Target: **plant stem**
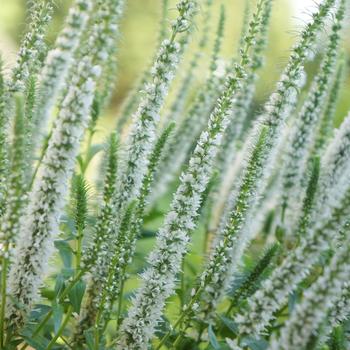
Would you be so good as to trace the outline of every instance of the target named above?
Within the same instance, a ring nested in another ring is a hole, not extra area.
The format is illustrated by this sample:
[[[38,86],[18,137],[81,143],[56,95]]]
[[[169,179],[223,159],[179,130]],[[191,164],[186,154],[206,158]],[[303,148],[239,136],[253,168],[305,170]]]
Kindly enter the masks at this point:
[[[172,329],[174,329],[174,330],[180,325],[187,315],[187,312],[191,310],[191,308],[193,305],[197,300],[201,294],[202,290],[202,287],[198,287],[196,292],[194,296],[192,297],[190,302],[188,305],[187,309],[181,313],[181,314],[173,326]],[[171,330],[164,335],[159,344],[155,349],[156,350],[160,350],[161,348],[165,343],[171,334]]]
[[[76,240],[76,271],[79,271],[80,269],[81,260],[82,246],[83,235],[83,231],[80,229],[78,232]]]
[[[5,325],[4,327],[5,319],[6,299],[7,279],[6,280],[7,275],[8,259],[7,257],[9,246],[7,242],[4,247],[4,252],[2,261],[1,278],[1,298],[0,319],[0,347],[2,348],[4,344],[4,339]]]
[[[65,298],[72,289],[81,278],[86,271],[86,270],[83,269],[79,271],[79,272],[73,280],[67,286],[60,296],[59,300],[58,301],[59,304],[63,302]],[[35,338],[40,332],[52,316],[53,313],[52,308],[34,331],[31,338]],[[28,346],[29,344],[25,343],[20,350],[25,350]]]
[[[82,167],[81,171],[84,176],[90,162],[89,157],[92,144],[93,137],[95,133],[95,131],[94,126],[88,129],[88,137],[86,149],[85,155],[85,159],[82,165]]]
[[[46,151],[48,147],[49,141],[52,135],[52,129],[49,134],[46,136],[44,144],[41,151],[40,156],[37,163],[31,179],[29,186],[29,190],[32,188],[33,184],[39,169],[45,155]]]
[[[52,348],[55,344],[57,340],[61,335],[70,319],[73,308],[71,304],[68,308],[66,315],[61,325],[56,334],[51,340],[47,347],[46,346],[46,350],[51,350]]]
[[[121,286],[118,301],[117,319],[117,325],[116,323],[117,331],[119,328],[121,319],[121,315],[123,299],[124,286],[125,282],[124,278],[123,277],[121,284]]]
[[[181,264],[182,264],[181,282],[181,296],[180,300],[181,304],[181,310],[183,310],[185,303],[185,259],[183,259]]]

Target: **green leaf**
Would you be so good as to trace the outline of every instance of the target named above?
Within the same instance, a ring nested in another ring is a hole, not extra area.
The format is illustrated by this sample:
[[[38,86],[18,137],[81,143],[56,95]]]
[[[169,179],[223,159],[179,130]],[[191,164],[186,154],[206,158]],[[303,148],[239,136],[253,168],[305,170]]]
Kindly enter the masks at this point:
[[[89,150],[89,154],[88,152],[87,156],[85,160],[80,154],[77,158],[80,168],[83,174],[86,170],[91,161],[98,153],[104,149],[104,145],[102,144],[95,144],[94,146],[93,144]]]
[[[152,209],[144,218],[144,223],[148,223],[163,217],[164,213],[164,212],[155,208],[156,209]]]
[[[52,307],[53,313],[53,321],[55,333],[57,333],[58,330],[61,324],[64,311],[63,308],[63,306],[56,303],[54,303]]]
[[[82,299],[84,295],[86,286],[84,282],[83,281],[79,281],[72,289],[69,293],[68,296],[71,303],[73,307],[73,311],[79,314],[81,305]]]
[[[242,339],[242,345],[245,346],[249,347],[249,349],[254,350],[267,350],[268,346],[268,342],[263,339],[257,339],[249,337],[247,337]]]
[[[58,274],[56,278],[54,293],[56,298],[59,297],[59,296],[61,292],[64,288],[64,286],[65,278],[61,275],[63,274]]]
[[[71,247],[67,241],[63,240],[56,240],[54,243],[55,247],[59,250],[59,253],[61,257],[64,267],[69,268],[71,267],[72,263],[73,256],[73,252]]]
[[[141,239],[150,238],[156,237],[157,231],[146,230],[142,230],[142,231],[139,238]]]
[[[95,350],[94,339],[94,334],[92,329],[87,329],[89,330],[84,331],[84,335],[86,340],[86,344],[89,350]]]
[[[212,328],[212,325],[209,325],[208,332],[209,339],[210,343],[213,347],[216,350],[221,350],[221,347],[218,341]]]
[[[294,290],[294,292],[290,294],[288,301],[288,309],[290,315],[293,311],[295,306],[296,306],[298,299],[297,291],[296,293]]]
[[[44,350],[46,349],[49,342],[45,337],[41,335],[38,335],[34,337],[36,338],[28,337],[24,337],[24,339],[28,345],[37,350]]]
[[[221,320],[226,327],[232,332],[234,333],[232,334],[237,334],[238,332],[238,328],[236,323],[232,320],[227,317],[223,316],[224,315],[219,315],[220,320]]]
[[[51,306],[43,304],[37,304],[33,309],[30,314],[29,321],[30,319],[30,323],[32,323],[39,320],[47,314],[51,310]]]

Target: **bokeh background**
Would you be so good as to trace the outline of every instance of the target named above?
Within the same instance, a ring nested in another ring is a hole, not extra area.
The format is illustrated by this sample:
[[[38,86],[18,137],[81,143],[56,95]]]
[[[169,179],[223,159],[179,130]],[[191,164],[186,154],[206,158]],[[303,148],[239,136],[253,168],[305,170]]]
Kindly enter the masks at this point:
[[[118,60],[119,68],[116,78],[116,88],[110,108],[105,114],[101,121],[101,131],[103,135],[115,123],[124,100],[137,81],[142,71],[148,67],[157,43],[159,23],[161,11],[161,0],[128,0],[126,13],[123,19]],[[308,18],[318,0],[275,0],[265,65],[261,71],[255,103],[258,107],[266,99],[273,88],[274,84],[285,64],[291,47],[296,38],[297,33]],[[209,54],[221,3],[226,7],[226,19],[225,39],[222,52],[223,58],[229,58],[236,54],[243,18],[246,0],[214,0],[212,27],[210,31],[210,42],[197,72],[197,84],[204,80]],[[1,0],[0,11],[0,48],[8,71],[16,58],[16,52],[26,21],[25,15],[28,1],[24,0]],[[71,1],[67,0],[57,0],[54,20],[50,30],[49,41],[53,42],[62,25],[63,20]],[[345,116],[350,104],[350,82],[348,73],[341,97],[337,114],[337,124]],[[202,19],[200,14],[197,19],[198,24],[192,40],[191,49],[187,56],[187,62],[195,49],[199,39]],[[176,0],[170,0],[168,14],[170,19],[176,14],[175,7]],[[311,75],[317,68],[318,59],[315,63],[309,64],[308,71]],[[350,52],[349,27],[345,38],[348,53]],[[186,66],[184,62],[182,69],[184,75]],[[177,80],[181,79],[180,73]]]

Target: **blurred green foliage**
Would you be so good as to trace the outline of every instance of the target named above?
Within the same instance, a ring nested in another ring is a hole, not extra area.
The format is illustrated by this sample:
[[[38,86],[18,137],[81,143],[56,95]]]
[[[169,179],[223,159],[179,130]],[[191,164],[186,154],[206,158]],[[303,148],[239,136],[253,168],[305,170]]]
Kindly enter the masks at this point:
[[[135,86],[137,77],[149,66],[157,43],[159,21],[161,10],[161,0],[128,0],[126,15],[123,20],[118,61],[119,66],[116,89],[110,111],[100,126],[104,129],[114,125],[118,111],[129,91]],[[292,0],[276,0],[274,6],[265,66],[261,72],[256,99],[257,106],[267,98],[273,87],[283,67],[290,48],[293,44],[297,32],[301,27],[311,9],[307,6],[303,13],[295,13]],[[0,14],[0,49],[9,67],[15,59],[16,50],[26,23],[26,10],[29,0],[2,0]],[[225,40],[222,54],[224,58],[229,58],[236,54],[243,18],[246,0],[214,0],[212,24],[217,22],[221,4],[225,5],[227,18],[225,32]],[[54,19],[48,40],[52,42],[60,29],[71,0],[58,0]],[[338,113],[337,122],[342,120],[349,107],[350,89],[349,68],[347,78],[347,83],[341,95]],[[195,50],[200,36],[202,16],[198,16],[198,22],[185,63],[177,81],[185,74],[186,64]],[[202,82],[205,76],[207,57],[210,53],[211,45],[216,28],[213,27],[210,34],[210,42],[205,52],[197,73],[197,83]],[[176,0],[171,0],[168,10],[169,19],[173,18]],[[317,68],[314,63],[308,67],[309,73],[314,73]],[[347,41],[347,51],[350,52],[350,43]],[[345,37],[350,33],[348,28]],[[177,82],[173,85],[176,89]]]

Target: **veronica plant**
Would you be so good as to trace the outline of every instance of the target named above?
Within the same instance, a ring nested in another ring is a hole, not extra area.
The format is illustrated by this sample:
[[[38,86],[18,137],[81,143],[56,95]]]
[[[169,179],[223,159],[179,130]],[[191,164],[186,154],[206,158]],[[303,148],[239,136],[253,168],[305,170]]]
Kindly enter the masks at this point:
[[[98,350],[235,349],[246,350],[267,349],[344,350],[350,347],[347,335],[350,313],[349,262],[350,148],[350,117],[342,118],[337,107],[347,79],[346,58],[341,32],[346,25],[347,0],[322,0],[301,32],[275,89],[259,113],[254,109],[257,92],[258,69],[262,69],[273,5],[273,0],[257,0],[253,6],[247,1],[238,51],[232,58],[225,55],[228,8],[212,0],[178,0],[174,11],[170,0],[159,0],[160,22],[156,52],[116,117],[116,128],[108,136],[102,117],[112,100],[116,78],[119,47],[128,43],[119,39],[123,34],[121,24],[128,0],[73,0],[62,28],[51,45],[47,33],[57,8],[52,0],[28,1],[28,20],[13,66],[4,55],[0,69],[0,348],[12,350],[52,350],[57,349]],[[205,49],[213,47],[207,65]],[[215,17],[218,21],[216,30],[212,30]],[[169,203],[166,195],[174,192]],[[325,45],[319,45],[321,34]]]

